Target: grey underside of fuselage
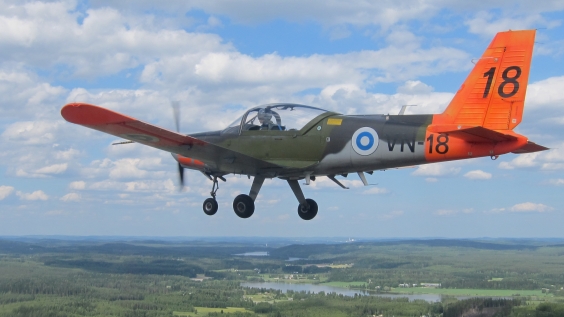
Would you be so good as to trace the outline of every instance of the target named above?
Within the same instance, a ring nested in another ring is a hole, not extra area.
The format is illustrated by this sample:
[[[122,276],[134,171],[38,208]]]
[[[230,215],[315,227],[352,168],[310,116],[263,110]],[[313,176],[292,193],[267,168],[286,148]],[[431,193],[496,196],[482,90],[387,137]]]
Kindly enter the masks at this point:
[[[314,175],[326,175],[378,170],[408,166],[426,163],[424,154],[425,146],[425,129],[429,120],[428,116],[396,116],[372,115],[368,116],[347,117],[341,126],[333,130],[330,140],[331,145],[328,145],[326,153],[314,170]],[[354,131],[364,127],[368,127],[374,129],[378,136],[378,142],[376,150],[368,155],[361,155],[354,150],[352,144]]]

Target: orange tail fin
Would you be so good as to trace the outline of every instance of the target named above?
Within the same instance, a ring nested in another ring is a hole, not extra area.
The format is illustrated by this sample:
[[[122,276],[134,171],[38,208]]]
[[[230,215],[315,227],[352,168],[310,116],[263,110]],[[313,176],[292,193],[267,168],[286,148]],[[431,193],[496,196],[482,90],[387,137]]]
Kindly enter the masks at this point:
[[[526,91],[529,75],[535,35],[536,30],[525,30],[521,31],[510,31],[498,33],[475,66],[443,114],[437,116],[440,122],[433,122],[443,124],[453,124],[465,126],[480,126],[494,130],[510,130],[514,128],[521,122]]]

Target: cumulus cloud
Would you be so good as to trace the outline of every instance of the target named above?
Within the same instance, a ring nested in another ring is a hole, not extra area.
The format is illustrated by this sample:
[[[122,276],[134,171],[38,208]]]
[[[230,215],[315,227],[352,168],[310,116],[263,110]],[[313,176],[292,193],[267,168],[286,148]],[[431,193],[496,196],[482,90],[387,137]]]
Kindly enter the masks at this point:
[[[386,194],[389,193],[389,190],[385,188],[377,187],[373,187],[371,188],[364,191],[363,190],[363,194],[370,195]]]
[[[535,159],[540,155],[539,151],[534,153],[530,153],[522,154],[519,155],[514,159],[508,162],[501,162],[498,166],[499,168],[504,169],[527,168],[534,167],[538,165],[537,161]]]
[[[500,208],[495,208],[490,211],[496,213],[508,212],[513,213],[541,213],[548,212],[554,210],[554,208],[541,203],[524,202],[524,203],[515,204],[511,207],[505,208],[506,207]]]
[[[38,190],[31,193],[24,193],[19,191],[15,194],[22,200],[32,201],[41,200],[43,201],[48,200],[49,197],[42,190]]]
[[[74,181],[70,183],[69,186],[70,189],[79,190],[84,190],[86,187],[86,182],[82,181]]]
[[[76,193],[69,193],[60,198],[61,201],[68,202],[73,202],[80,201],[81,197],[81,195]]]
[[[553,210],[553,208],[543,204],[539,203],[526,202],[524,203],[517,204],[507,209],[511,212],[538,212],[540,213],[549,211]]]
[[[62,122],[42,121],[26,121],[24,122],[17,122],[9,125],[4,131],[1,136],[6,140],[15,142],[21,145],[29,145],[54,144],[56,132]]]
[[[44,167],[41,168],[35,171],[35,173],[44,174],[58,174],[62,173],[66,171],[68,167],[68,163],[65,163],[61,164],[56,164]]]
[[[417,170],[412,173],[412,175],[417,176],[434,176],[432,177],[450,176],[455,175],[459,173],[461,169],[460,167],[455,167],[448,163],[432,163],[434,164],[429,164],[418,166]]]
[[[430,93],[434,90],[433,87],[429,86],[422,82],[417,80],[418,81],[409,80],[402,86],[398,87],[397,91],[398,93],[407,94],[423,94]]]
[[[474,170],[466,173],[464,176],[465,177],[472,180],[487,180],[492,178],[492,174],[490,173],[485,172],[481,170]]]
[[[483,11],[477,13],[475,17],[466,21],[465,24],[468,26],[471,33],[480,34],[489,37],[491,37],[501,30],[511,30],[509,29],[517,30],[530,29],[536,26],[548,27],[550,28],[558,25],[559,21],[552,21],[547,19],[540,14],[524,14],[512,16],[501,17],[495,14]]]
[[[9,196],[14,190],[14,187],[10,186],[7,186],[3,185],[1,186],[0,187],[0,200],[2,200]]]

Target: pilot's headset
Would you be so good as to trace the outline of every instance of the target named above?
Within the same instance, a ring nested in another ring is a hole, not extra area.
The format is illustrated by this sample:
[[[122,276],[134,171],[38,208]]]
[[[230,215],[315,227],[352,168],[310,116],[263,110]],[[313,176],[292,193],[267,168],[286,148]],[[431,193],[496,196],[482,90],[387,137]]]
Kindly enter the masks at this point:
[[[264,109],[260,109],[258,113],[258,119],[261,124],[263,124],[271,122],[272,114],[269,110]]]

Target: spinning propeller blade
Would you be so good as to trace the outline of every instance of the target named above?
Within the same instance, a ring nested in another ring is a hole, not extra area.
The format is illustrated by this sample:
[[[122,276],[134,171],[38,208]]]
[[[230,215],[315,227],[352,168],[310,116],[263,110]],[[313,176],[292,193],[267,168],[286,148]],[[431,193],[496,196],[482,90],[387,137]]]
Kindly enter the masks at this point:
[[[180,128],[180,103],[177,101],[173,101],[172,100],[171,105],[173,112],[173,116],[175,124],[176,132],[179,132]],[[179,179],[180,187],[179,189],[181,192],[184,187],[184,169],[180,163],[178,163],[178,167]]]

